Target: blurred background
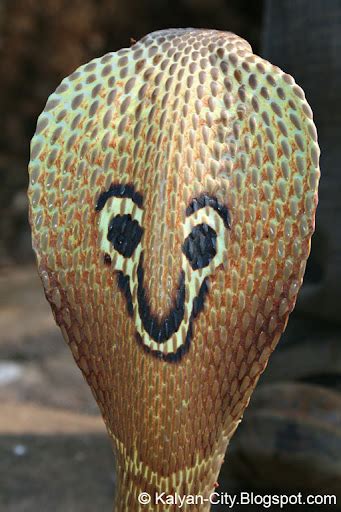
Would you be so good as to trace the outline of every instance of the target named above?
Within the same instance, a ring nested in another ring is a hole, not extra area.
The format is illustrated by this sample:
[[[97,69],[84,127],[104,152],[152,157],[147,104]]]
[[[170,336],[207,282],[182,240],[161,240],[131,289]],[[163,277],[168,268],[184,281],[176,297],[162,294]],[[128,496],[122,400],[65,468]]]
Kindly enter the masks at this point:
[[[233,31],[250,42],[255,52],[292,74],[305,91],[314,113],[321,149],[321,178],[316,230],[303,288],[286,332],[259,383],[240,427],[231,443],[219,482],[221,491],[233,492],[238,489],[277,492],[338,493],[341,507],[341,230],[341,175],[340,171],[341,111],[341,0],[138,0],[1,0],[0,5],[0,180],[0,510],[14,512],[111,510],[114,487],[113,461],[111,451],[97,407],[54,322],[36,273],[27,217],[27,198],[29,147],[37,117],[59,82],[77,67],[93,58],[126,46],[151,31],[162,28],[193,26]]]

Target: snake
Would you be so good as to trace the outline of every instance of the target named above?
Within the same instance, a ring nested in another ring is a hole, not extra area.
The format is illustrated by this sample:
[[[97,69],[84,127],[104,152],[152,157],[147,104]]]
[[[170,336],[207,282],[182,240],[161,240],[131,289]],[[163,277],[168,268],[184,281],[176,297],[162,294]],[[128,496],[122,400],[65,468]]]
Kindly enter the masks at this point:
[[[287,323],[303,279],[315,222],[319,177],[319,149],[312,111],[302,90],[290,75],[253,53],[249,42],[230,32],[193,28],[160,30],[149,34],[130,46],[91,60],[63,80],[51,96],[39,118],[31,144],[28,191],[33,245],[44,290],[63,335],[99,406],[114,450],[117,478],[114,511],[175,510],[174,495],[203,497],[201,503],[184,503],[183,510],[208,510],[229,441],[241,420],[253,391]],[[140,493],[149,493],[150,503],[140,504]],[[167,501],[156,503],[156,495],[167,496]]]

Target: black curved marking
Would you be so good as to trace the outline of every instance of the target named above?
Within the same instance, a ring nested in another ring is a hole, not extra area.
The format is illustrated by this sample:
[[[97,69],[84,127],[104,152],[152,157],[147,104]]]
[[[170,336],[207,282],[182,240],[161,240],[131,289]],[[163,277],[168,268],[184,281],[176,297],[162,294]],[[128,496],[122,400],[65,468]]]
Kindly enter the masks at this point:
[[[205,298],[208,293],[209,289],[208,284],[208,277],[206,277],[203,281],[198,294],[197,297],[194,298],[193,303],[192,313],[190,319],[190,321],[196,318],[203,309],[204,308],[204,304]]]
[[[130,287],[130,280],[129,276],[127,276],[121,271],[117,271],[117,280],[118,286],[124,295],[126,300],[128,313],[131,318],[133,315],[133,305],[131,292]]]
[[[137,270],[138,284],[137,296],[138,302],[138,310],[144,329],[152,339],[158,343],[163,343],[169,339],[175,332],[177,332],[182,322],[184,315],[185,289],[185,272],[181,270],[175,302],[171,310],[166,317],[161,320],[161,321],[151,313],[149,302],[146,296],[144,284],[143,253],[142,252]]]
[[[192,311],[189,322],[189,325],[185,341],[185,343],[180,346],[175,353],[164,354],[164,353],[158,350],[154,350],[149,347],[145,345],[142,338],[138,332],[136,332],[136,339],[138,343],[145,352],[159,359],[167,362],[176,363],[180,361],[181,359],[189,350],[193,335],[193,323],[195,319],[203,309],[205,301],[206,296],[208,292],[208,278],[205,278],[200,288],[199,293],[193,302],[193,306]]]
[[[103,192],[99,197],[96,204],[95,211],[101,211],[105,205],[107,200],[111,197],[124,198],[129,198],[138,206],[142,209],[143,203],[143,198],[141,194],[135,190],[134,186],[130,184],[112,184],[108,190]]]
[[[229,211],[227,207],[223,205],[214,197],[206,194],[203,194],[198,197],[193,199],[189,205],[186,210],[186,215],[187,217],[202,208],[208,206],[212,208],[219,214],[223,221],[226,228],[231,230],[231,221]]]
[[[151,311],[144,285],[143,252],[141,254],[137,270],[138,284],[137,298],[138,302],[138,310],[144,329],[154,341],[161,344],[171,338],[179,329],[184,317],[185,289],[185,274],[183,270],[180,271],[176,297],[170,312],[160,320]],[[216,232],[208,224],[203,223],[194,227],[184,243],[182,249],[194,270],[207,266],[216,254]],[[143,229],[130,215],[117,215],[110,221],[107,237],[117,251],[125,257],[131,257],[137,245],[141,240]],[[144,343],[140,334],[136,331],[136,339],[144,351],[164,361],[171,362],[179,362],[183,356],[189,349],[193,334],[193,323],[195,319],[203,309],[208,289],[209,279],[207,276],[203,281],[198,294],[194,299],[185,341],[174,353],[165,354],[159,350],[153,350]],[[143,196],[135,190],[132,184],[112,184],[109,189],[101,194],[98,199],[95,208],[97,212],[101,211],[110,197],[129,198],[142,209],[143,203]],[[214,209],[221,217],[227,229],[231,229],[231,222],[228,208],[218,202],[217,198],[204,194],[193,199],[186,210],[186,216],[189,216],[200,209],[208,206]],[[125,298],[129,315],[133,317],[134,309],[130,284],[130,278],[121,271],[113,269],[117,274],[117,283]],[[103,257],[103,262],[107,267],[111,267],[111,256],[106,253]]]
[[[214,229],[212,229],[207,223],[201,223],[203,224],[196,225],[186,239],[183,245],[182,249],[193,270],[196,270],[208,266],[210,262],[216,254],[216,243],[217,235]]]

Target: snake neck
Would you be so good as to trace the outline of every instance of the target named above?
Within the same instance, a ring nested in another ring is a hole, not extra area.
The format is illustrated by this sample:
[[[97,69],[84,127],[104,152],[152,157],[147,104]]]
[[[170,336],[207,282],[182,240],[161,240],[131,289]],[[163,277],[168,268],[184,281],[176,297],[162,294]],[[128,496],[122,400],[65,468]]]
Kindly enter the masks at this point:
[[[158,482],[156,478],[147,484],[142,474],[141,478],[133,479],[130,471],[119,470],[117,476],[117,483],[116,487],[113,512],[155,512],[155,510],[170,511],[178,510],[196,512],[208,512],[211,506],[209,499],[210,494],[214,491],[216,478],[211,474],[211,480],[200,482],[201,486],[192,479],[181,480],[172,482],[164,480],[163,485]],[[219,469],[214,476],[218,477]]]
[[[114,450],[116,461],[116,489],[113,512],[139,511],[149,512],[157,510],[170,511],[176,510],[205,512],[210,510],[210,497],[216,490],[219,473],[232,431],[227,435],[221,436],[207,454],[205,458],[200,460],[193,457],[193,465],[184,467],[180,464],[181,454],[176,454],[179,461],[179,469],[169,474],[162,474],[162,469],[166,464],[161,464],[158,472],[139,460],[137,455],[133,457],[128,456],[123,447],[118,451],[118,444],[114,442]],[[233,432],[237,426],[233,425]],[[169,454],[170,457],[175,454]]]

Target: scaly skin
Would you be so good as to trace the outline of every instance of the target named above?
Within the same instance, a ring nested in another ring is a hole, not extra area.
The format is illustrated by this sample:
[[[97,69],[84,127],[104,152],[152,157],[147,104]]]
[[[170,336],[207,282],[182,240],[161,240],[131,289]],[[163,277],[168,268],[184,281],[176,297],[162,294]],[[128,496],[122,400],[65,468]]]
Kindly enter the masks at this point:
[[[49,99],[39,120],[31,148],[29,199],[34,248],[46,295],[60,328],[100,407],[116,455],[118,480],[115,511],[155,510],[155,504],[140,506],[136,498],[141,491],[208,495],[213,491],[228,442],[241,419],[255,385],[283,331],[301,285],[309,252],[317,199],[319,151],[311,111],[300,88],[291,77],[254,54],[247,42],[232,34],[212,30],[180,29],[152,33],[131,47],[94,60],[65,79]],[[209,510],[209,504],[183,506],[183,510]],[[175,510],[171,504],[159,509]]]

